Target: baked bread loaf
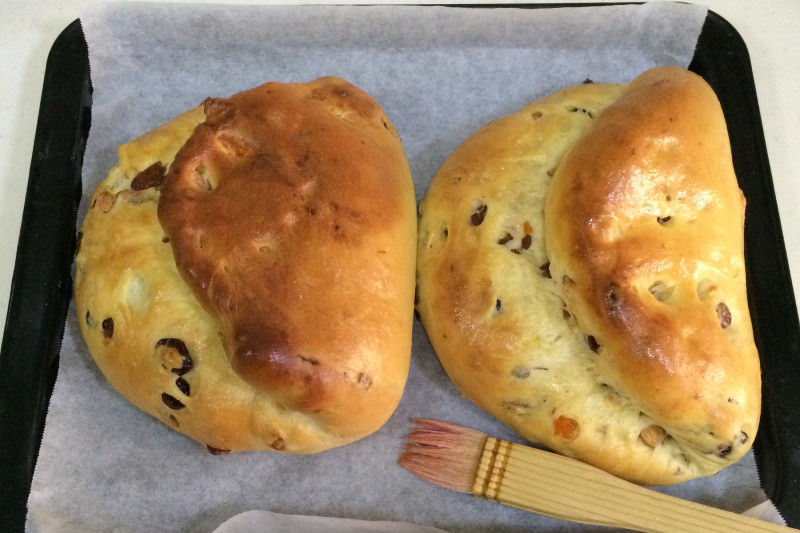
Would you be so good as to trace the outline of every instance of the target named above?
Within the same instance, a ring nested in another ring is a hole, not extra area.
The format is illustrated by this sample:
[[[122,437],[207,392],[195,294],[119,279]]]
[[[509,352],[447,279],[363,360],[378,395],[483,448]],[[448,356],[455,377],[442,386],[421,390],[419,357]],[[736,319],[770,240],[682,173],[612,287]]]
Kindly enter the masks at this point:
[[[714,92],[699,76],[674,66],[649,70],[629,84],[585,84],[565,89],[480,129],[455,150],[436,175],[422,205],[418,246],[418,312],[444,369],[464,395],[528,439],[637,483],[659,486],[713,474],[742,457],[754,440],[760,417],[760,367],[747,305],[743,248],[744,199],[734,175],[725,121]]]
[[[307,84],[270,83],[225,99],[216,98],[118,149],[120,162],[94,192],[76,259],[76,304],[82,331],[96,363],[112,385],[136,406],[215,451],[272,450],[308,454],[353,442],[379,429],[394,411],[403,392],[409,368],[413,307],[416,230],[415,196],[409,168],[397,133],[378,104],[364,92],[339,78],[323,78]]]

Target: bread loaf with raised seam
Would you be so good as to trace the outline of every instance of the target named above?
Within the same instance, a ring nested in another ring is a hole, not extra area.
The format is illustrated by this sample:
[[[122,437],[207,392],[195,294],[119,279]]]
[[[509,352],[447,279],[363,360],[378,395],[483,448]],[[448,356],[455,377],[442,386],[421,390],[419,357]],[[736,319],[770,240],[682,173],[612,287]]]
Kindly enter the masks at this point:
[[[462,394],[534,442],[641,484],[660,485],[711,475],[741,458],[753,443],[760,417],[760,368],[748,310],[743,249],[744,200],[733,170],[725,120],[713,90],[698,76],[676,66],[649,70],[628,84],[581,84],[558,92],[481,128],[453,152],[436,175],[422,204],[418,246],[418,311],[441,364]]]
[[[409,368],[413,307],[416,222],[414,186],[399,136],[380,106],[365,92],[339,78],[324,78],[308,83],[269,83],[227,98],[215,98],[120,148],[120,162],[94,192],[76,260],[76,304],[82,331],[97,364],[112,385],[132,403],[173,428],[207,445],[211,451],[272,450],[296,453],[312,453],[353,442],[379,429],[394,411],[402,395]]]

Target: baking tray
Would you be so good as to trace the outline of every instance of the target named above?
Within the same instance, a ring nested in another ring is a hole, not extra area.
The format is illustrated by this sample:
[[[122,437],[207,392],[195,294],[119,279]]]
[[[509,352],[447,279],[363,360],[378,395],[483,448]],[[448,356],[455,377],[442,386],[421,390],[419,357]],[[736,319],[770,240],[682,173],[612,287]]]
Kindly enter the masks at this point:
[[[48,57],[5,328],[0,354],[0,531],[23,531],[26,514],[26,504],[46,417],[47,407],[56,377],[66,315],[72,295],[72,266],[76,241],[76,217],[81,195],[81,171],[83,154],[91,120],[91,88],[87,48],[78,19],[58,36]],[[748,51],[740,35],[727,21],[714,12],[708,12],[690,69],[704,77],[717,93],[729,127],[734,167],[747,200],[747,221],[745,232],[748,291],[755,336],[761,357],[764,382],[762,424],[753,446],[761,483],[789,525],[800,528],[800,433],[793,430],[800,425],[800,397],[796,383],[800,380],[800,326],[780,224]],[[583,4],[512,5],[455,6],[472,9],[514,7],[578,7]]]

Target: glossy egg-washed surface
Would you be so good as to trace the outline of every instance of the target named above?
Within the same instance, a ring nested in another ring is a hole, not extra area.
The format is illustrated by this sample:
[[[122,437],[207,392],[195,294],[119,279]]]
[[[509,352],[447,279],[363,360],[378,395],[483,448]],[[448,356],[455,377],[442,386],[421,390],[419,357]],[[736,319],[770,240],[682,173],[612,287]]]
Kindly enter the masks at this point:
[[[413,184],[398,135],[378,104],[362,91],[340,79],[326,78],[307,84],[267,84],[226,99],[214,99],[120,148],[120,163],[96,189],[84,226],[77,260],[76,301],[84,336],[95,360],[112,385],[138,407],[217,452],[261,449],[308,453],[346,444],[376,431],[393,412],[403,392],[409,366],[413,297],[416,224]]]
[[[422,205],[418,246],[418,311],[444,368],[463,394],[531,440],[641,484],[669,484],[712,474],[739,459],[752,445],[760,415],[760,370],[747,307],[743,253],[744,202],[733,172],[725,122],[713,91],[700,78],[680,68],[650,70],[629,84],[586,84],[565,89],[480,129],[456,150],[437,173]]]

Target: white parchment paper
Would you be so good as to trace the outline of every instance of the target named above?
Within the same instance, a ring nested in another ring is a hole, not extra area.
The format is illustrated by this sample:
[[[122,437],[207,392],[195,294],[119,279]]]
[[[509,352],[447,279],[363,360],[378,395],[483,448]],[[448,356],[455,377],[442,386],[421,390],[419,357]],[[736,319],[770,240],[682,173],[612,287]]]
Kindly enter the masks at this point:
[[[588,80],[626,82],[648,68],[667,64],[689,65],[706,9],[688,4],[658,3],[635,6],[548,9],[385,6],[228,6],[115,3],[81,16],[89,47],[94,92],[91,129],[83,174],[85,199],[117,161],[115,148],[212,96],[226,96],[268,81],[308,81],[327,74],[343,77],[370,93],[382,105],[402,136],[420,199],[439,165],[460,142],[482,125],[562,87]],[[67,323],[59,370],[29,501],[28,530],[32,532],[110,531],[210,532],[232,516],[255,508],[280,513],[385,521],[413,522],[454,532],[592,529],[527,513],[432,486],[395,465],[413,417],[435,418],[462,424],[501,438],[521,442],[514,433],[459,395],[442,370],[420,323],[415,322],[411,374],[397,412],[377,434],[352,445],[307,457],[264,452],[211,456],[204,448],[133,407],[110,387],[95,365],[81,337],[73,307]],[[713,478],[662,489],[670,493],[738,512],[764,501],[751,454]]]

